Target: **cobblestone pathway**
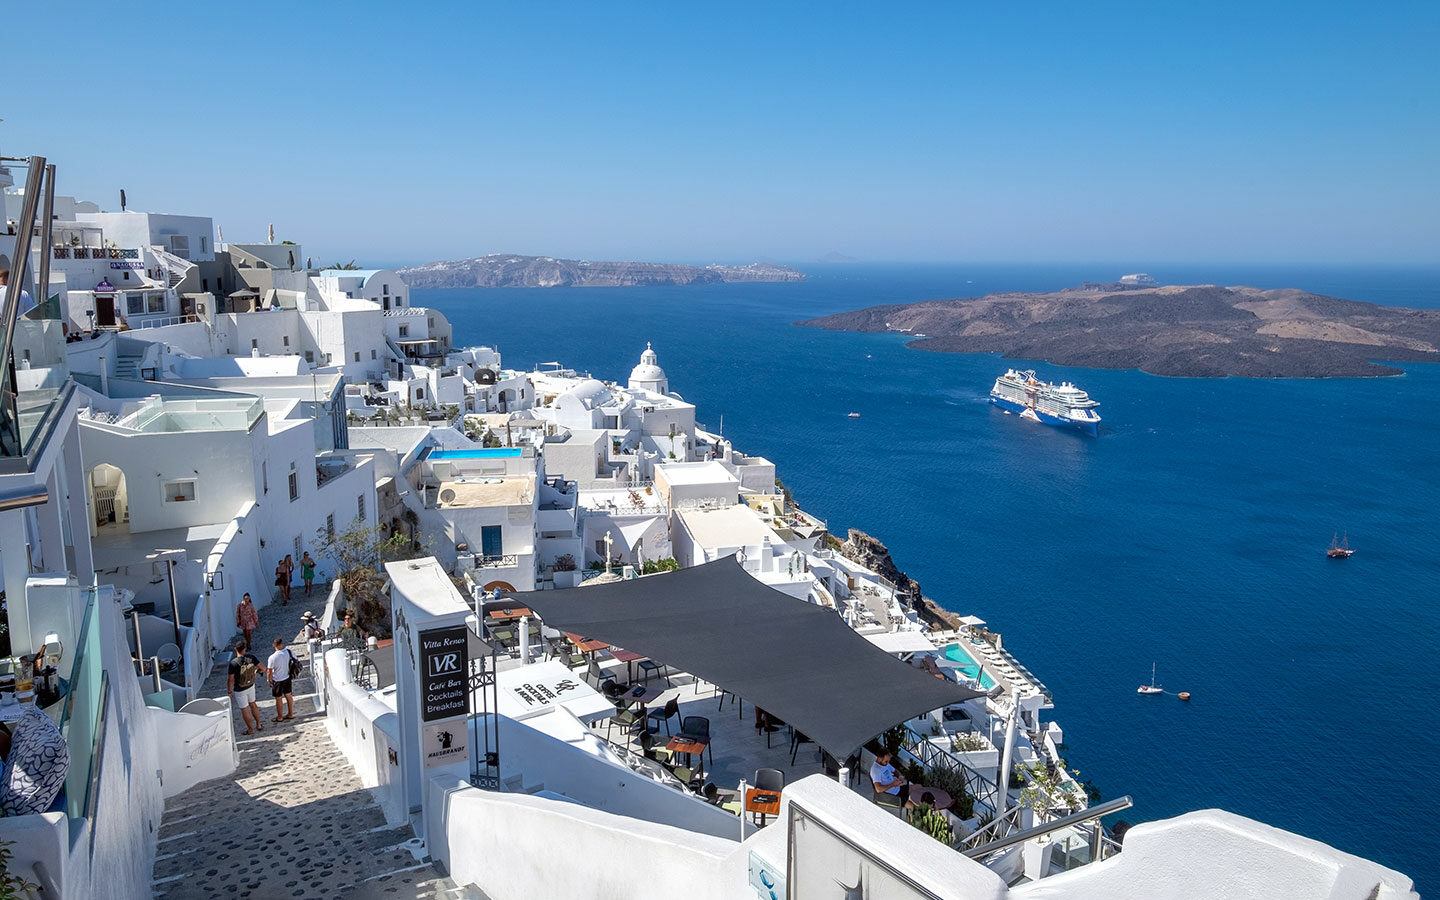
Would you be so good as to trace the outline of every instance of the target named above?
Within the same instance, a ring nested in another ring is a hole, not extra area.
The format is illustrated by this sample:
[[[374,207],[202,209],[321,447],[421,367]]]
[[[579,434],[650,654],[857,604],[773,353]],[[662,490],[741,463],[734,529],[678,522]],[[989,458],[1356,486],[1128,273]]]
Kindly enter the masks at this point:
[[[295,683],[295,719],[276,724],[267,682],[257,683],[264,731],[243,737],[244,724],[235,713],[240,765],[232,777],[205,782],[166,802],[153,876],[153,896],[173,900],[185,898],[457,898],[475,896],[461,891],[432,868],[408,825],[392,828],[327,733],[323,715],[315,712],[312,681],[307,670]],[[292,643],[300,631],[300,616],[309,603],[318,610],[325,594],[318,587],[308,602],[298,589],[287,607],[274,602],[262,610],[255,640],[265,646],[254,654],[264,663],[273,637],[282,636],[303,663],[307,662],[304,645]],[[227,670],[220,664],[206,682],[201,696],[224,697]]]

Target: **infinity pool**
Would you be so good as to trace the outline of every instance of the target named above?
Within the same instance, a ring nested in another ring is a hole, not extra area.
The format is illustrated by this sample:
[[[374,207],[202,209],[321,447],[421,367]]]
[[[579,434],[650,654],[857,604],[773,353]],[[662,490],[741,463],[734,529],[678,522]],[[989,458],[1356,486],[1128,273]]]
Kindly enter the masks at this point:
[[[987,691],[995,686],[995,682],[988,674],[984,672],[980,665],[961,643],[947,645],[943,650],[944,656],[949,660],[959,663],[958,670],[967,678],[973,681],[978,675],[980,680],[980,688]]]
[[[491,459],[520,457],[523,452],[522,448],[482,448],[478,449],[440,450],[432,451],[429,458],[433,460],[458,459]]]

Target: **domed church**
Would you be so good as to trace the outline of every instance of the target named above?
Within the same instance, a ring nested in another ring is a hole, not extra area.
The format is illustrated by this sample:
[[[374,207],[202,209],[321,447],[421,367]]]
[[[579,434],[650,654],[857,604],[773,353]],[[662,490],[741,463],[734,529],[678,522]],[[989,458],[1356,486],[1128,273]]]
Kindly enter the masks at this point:
[[[664,371],[658,364],[658,358],[649,341],[641,356],[639,363],[633,368],[628,381],[628,387],[633,390],[643,390],[663,395],[668,393],[668,380]]]

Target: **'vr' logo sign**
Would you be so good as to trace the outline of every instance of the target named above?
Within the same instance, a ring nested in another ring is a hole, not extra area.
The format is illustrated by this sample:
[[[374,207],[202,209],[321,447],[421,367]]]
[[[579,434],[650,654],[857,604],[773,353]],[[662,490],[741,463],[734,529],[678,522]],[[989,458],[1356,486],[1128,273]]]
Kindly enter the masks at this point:
[[[459,669],[459,655],[456,651],[430,657],[430,675],[435,676],[458,673]]]

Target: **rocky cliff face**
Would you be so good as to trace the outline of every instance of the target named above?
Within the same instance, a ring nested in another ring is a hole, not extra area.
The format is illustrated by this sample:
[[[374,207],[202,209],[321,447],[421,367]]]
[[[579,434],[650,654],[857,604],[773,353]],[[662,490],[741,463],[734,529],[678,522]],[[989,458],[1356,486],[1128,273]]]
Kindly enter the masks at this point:
[[[440,261],[398,270],[412,288],[537,287],[573,286],[602,287],[697,284],[727,282],[787,282],[804,280],[804,273],[781,266],[757,263],[743,266],[697,266],[655,263],[574,260],[506,254],[493,254],[464,260]]]
[[[927,623],[933,626],[954,628],[958,626],[958,618],[952,613],[939,607],[924,597],[919,583],[910,577],[895,564],[887,547],[878,539],[862,531],[853,528],[848,530],[846,541],[840,547],[841,555],[883,576],[896,586],[903,603],[916,610]]]

